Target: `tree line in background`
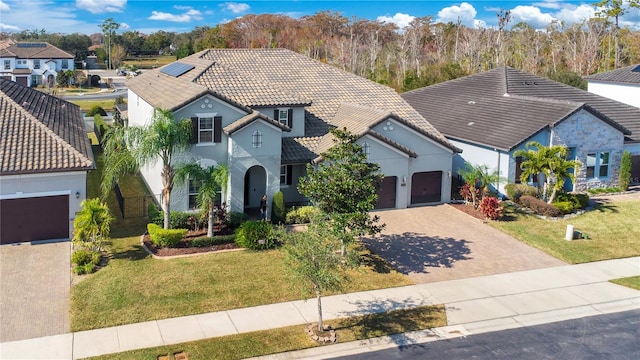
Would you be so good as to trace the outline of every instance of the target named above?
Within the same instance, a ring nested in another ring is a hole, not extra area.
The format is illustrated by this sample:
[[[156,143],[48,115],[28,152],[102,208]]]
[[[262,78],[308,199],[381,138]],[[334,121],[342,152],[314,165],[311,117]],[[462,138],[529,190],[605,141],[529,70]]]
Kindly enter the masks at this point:
[[[505,65],[579,87],[585,86],[582,76],[640,62],[640,30],[618,27],[619,12],[601,12],[599,17],[571,25],[555,20],[542,32],[524,22],[513,24],[509,10],[497,13],[498,26],[494,28],[470,28],[458,22],[436,23],[432,16],[416,18],[402,31],[394,24],[347,17],[335,12],[324,11],[296,19],[283,15],[266,14],[244,16],[214,27],[196,27],[191,32],[179,33],[160,31],[148,35],[135,31],[97,33],[90,36],[79,34],[49,34],[44,30],[25,31],[12,35],[14,40],[46,41],[74,54],[79,61],[87,55],[89,46],[104,43],[112,33],[111,56],[114,63],[120,63],[128,56],[149,56],[161,54],[173,54],[178,59],[207,48],[286,48],[377,82],[405,91]],[[101,62],[108,58],[104,48],[97,48],[96,54]]]

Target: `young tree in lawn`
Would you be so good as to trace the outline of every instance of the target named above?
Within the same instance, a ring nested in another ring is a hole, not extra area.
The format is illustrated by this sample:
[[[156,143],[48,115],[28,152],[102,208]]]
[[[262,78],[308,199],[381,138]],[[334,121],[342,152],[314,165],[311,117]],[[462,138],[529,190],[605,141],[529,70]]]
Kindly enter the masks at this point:
[[[552,193],[547,201],[550,205],[555,198],[558,191],[562,190],[567,178],[574,182],[575,182],[576,176],[581,166],[580,162],[576,160],[567,160],[568,152],[567,146],[552,146],[550,149],[550,156],[548,164],[549,170],[549,175],[547,179],[547,188],[551,187]]]
[[[107,196],[119,178],[125,174],[136,171],[146,164],[153,164],[157,161],[161,161],[162,165],[161,176],[163,187],[162,191],[164,218],[164,228],[168,230],[170,222],[170,196],[174,185],[175,169],[173,163],[173,158],[175,154],[185,149],[190,145],[191,129],[191,123],[189,119],[174,120],[172,112],[168,110],[156,108],[150,123],[144,127],[129,127],[115,126],[106,133],[103,143],[105,162],[101,187],[103,199]]]
[[[379,171],[379,165],[367,162],[367,156],[360,145],[356,142],[358,138],[350,133],[345,129],[331,129],[335,145],[321,155],[322,161],[315,165],[307,165],[307,176],[299,180],[298,190],[329,216],[331,222],[342,243],[341,252],[345,256],[347,244],[352,243],[356,236],[374,235],[380,232],[384,225],[378,225],[379,216],[370,217],[369,211],[373,210],[377,203],[376,183],[380,181],[383,176]]]
[[[342,245],[340,239],[325,220],[319,217],[310,222],[307,230],[303,232],[290,232],[280,228],[276,236],[286,244],[283,248],[285,252],[285,264],[294,277],[304,296],[315,295],[317,299],[318,319],[318,331],[324,331],[322,313],[322,295],[325,291],[341,289],[344,283],[349,280],[345,270],[357,262],[353,256],[342,257],[337,251]]]
[[[108,207],[106,203],[102,202],[97,198],[92,199],[84,199],[81,204],[81,209],[77,214],[74,220],[74,230],[73,243],[87,247],[92,251],[101,250],[102,242],[108,236],[110,229],[110,224],[114,219],[111,215]]]
[[[185,183],[188,179],[197,182],[200,187],[197,196],[197,204],[202,208],[206,210],[208,214],[208,226],[207,237],[214,237],[213,227],[216,211],[215,202],[217,195],[221,192],[224,194],[227,185],[229,173],[228,166],[225,164],[209,166],[205,168],[196,163],[182,164],[176,168],[175,180],[179,183]]]

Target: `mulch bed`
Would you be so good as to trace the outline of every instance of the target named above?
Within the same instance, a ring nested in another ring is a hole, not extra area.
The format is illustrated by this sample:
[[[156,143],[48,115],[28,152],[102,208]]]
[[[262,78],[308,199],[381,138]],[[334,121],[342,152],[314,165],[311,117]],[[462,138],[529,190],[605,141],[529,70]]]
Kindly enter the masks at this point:
[[[473,205],[469,204],[457,203],[450,203],[449,205],[461,211],[478,219],[482,220],[486,220],[485,216],[478,210],[474,209]]]
[[[193,239],[204,237],[207,235],[207,230],[203,228],[203,230],[189,231],[185,237],[177,244],[172,247],[157,247],[151,242],[148,234],[144,235],[143,241],[146,247],[155,255],[160,257],[173,256],[213,252],[223,250],[235,249],[240,248],[234,243],[222,244],[203,247],[192,247],[190,243]],[[214,229],[214,236],[223,235],[228,235],[233,234],[233,230],[226,227],[216,227]]]

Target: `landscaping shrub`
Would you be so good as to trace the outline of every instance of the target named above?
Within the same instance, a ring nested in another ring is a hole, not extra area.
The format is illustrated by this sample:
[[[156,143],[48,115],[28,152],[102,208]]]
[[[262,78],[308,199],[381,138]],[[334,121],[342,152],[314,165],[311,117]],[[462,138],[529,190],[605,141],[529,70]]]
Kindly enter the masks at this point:
[[[100,106],[96,104],[97,105],[93,105],[88,111],[86,115],[86,116],[91,117],[96,115],[107,116],[107,112]]]
[[[178,243],[184,236],[188,230],[186,229],[164,229],[157,224],[149,223],[147,226],[149,237],[152,243],[157,246],[165,247],[169,247],[174,245]]]
[[[304,206],[292,209],[287,213],[286,218],[286,224],[298,224],[309,223],[313,217],[319,214],[320,210],[313,206]]]
[[[149,202],[147,211],[148,215],[149,221],[156,224],[161,225],[163,221],[163,213],[154,203],[150,203]]]
[[[521,196],[526,195],[534,197],[537,197],[538,191],[536,187],[525,184],[519,184],[512,183],[505,185],[505,191],[508,198],[513,201],[518,203]]]
[[[94,122],[95,126],[98,130],[100,139],[102,138],[109,128],[109,126],[105,121],[100,114],[96,114],[94,117]]]
[[[479,209],[484,216],[489,219],[493,220],[497,220],[502,218],[504,209],[500,201],[495,197],[483,197],[480,203]]]
[[[272,236],[271,237],[272,228],[271,224],[263,221],[245,221],[236,232],[236,243],[238,246],[254,250],[261,250],[273,248],[275,246],[275,242]]]
[[[211,237],[212,238],[204,237],[198,238],[191,240],[190,245],[193,247],[206,247],[216,245],[221,245],[225,244],[234,243],[236,238],[235,234],[230,235],[223,235]]]
[[[619,186],[622,191],[626,191],[629,186],[631,181],[632,159],[630,152],[625,150],[622,156],[619,171]]]
[[[227,215],[228,226],[234,229],[238,228],[244,222],[248,219],[248,218],[247,214],[238,212],[229,212],[228,217]]]
[[[72,263],[77,265],[73,268],[73,272],[77,274],[86,274],[93,273],[100,262],[101,256],[100,251],[91,251],[84,249],[80,249],[73,252],[71,259]]]
[[[170,211],[170,220],[169,227],[172,229],[190,229],[189,217],[198,215],[191,212]],[[159,216],[153,218],[149,217],[151,223],[153,223],[162,227],[164,226],[164,212],[160,210]]]
[[[274,194],[272,204],[271,221],[276,224],[280,224],[285,222],[286,214],[284,198],[283,192],[279,191]]]
[[[572,213],[575,209],[575,204],[569,201],[562,201],[558,202],[554,202],[552,205],[556,207],[563,214],[567,214]]]
[[[589,188],[588,193],[593,194],[614,193],[621,192],[621,189],[617,187],[608,187],[604,188],[596,188],[590,189]]]
[[[470,183],[465,183],[464,185],[460,187],[459,193],[466,203],[472,203],[473,199],[472,189],[471,188],[469,184]],[[477,199],[481,198],[480,197],[480,190],[476,188],[475,190],[476,198]]]
[[[535,214],[544,216],[555,217],[560,216],[561,214],[560,210],[554,206],[547,203],[532,196],[526,195],[520,196],[520,203],[524,206],[532,210]]]

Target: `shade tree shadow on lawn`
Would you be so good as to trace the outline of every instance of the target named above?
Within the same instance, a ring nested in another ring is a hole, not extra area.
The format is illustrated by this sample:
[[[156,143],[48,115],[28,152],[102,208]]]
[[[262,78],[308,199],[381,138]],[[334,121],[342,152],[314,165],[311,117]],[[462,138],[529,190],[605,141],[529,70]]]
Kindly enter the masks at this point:
[[[409,297],[401,300],[378,298],[371,300],[358,300],[350,301],[350,304],[355,305],[357,310],[342,312],[338,315],[346,317],[341,326],[335,329],[338,333],[342,329],[350,328],[362,338],[367,339],[378,337],[381,333],[392,334],[389,339],[401,349],[410,345],[415,346],[425,346],[406,332],[422,330],[429,336],[438,337],[436,333],[428,329],[422,329],[422,324],[429,322],[435,322],[441,316],[435,305],[425,299]],[[433,311],[420,314],[419,319],[415,316],[408,316],[402,309],[410,309],[424,306],[433,306]],[[382,319],[379,317],[384,314]]]
[[[398,271],[403,274],[407,275],[411,273],[428,273],[426,267],[439,267],[452,268],[455,262],[465,260],[472,259],[469,255],[471,251],[468,245],[470,241],[462,239],[456,239],[448,237],[430,236],[409,232],[402,233],[404,234],[382,235],[373,238],[366,238],[361,241],[374,253],[380,256],[388,262]]]

